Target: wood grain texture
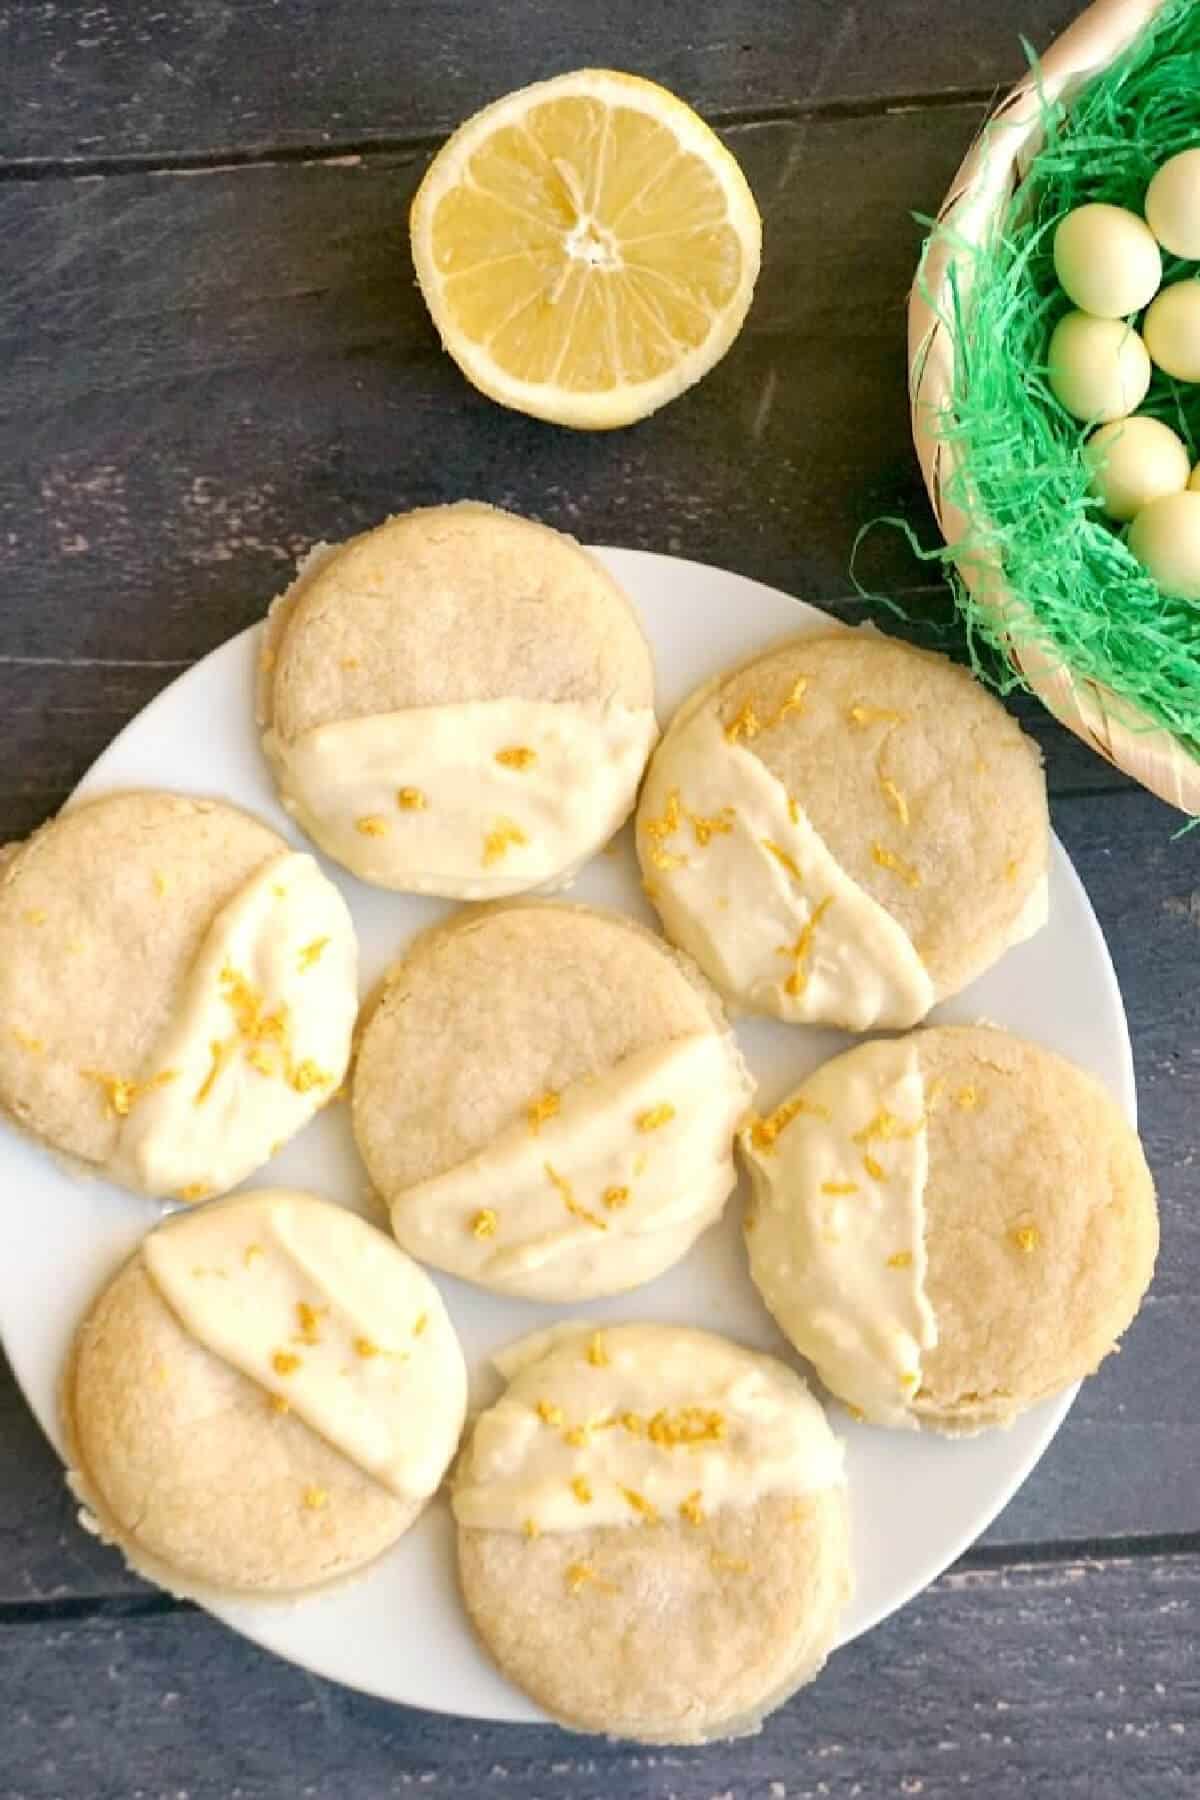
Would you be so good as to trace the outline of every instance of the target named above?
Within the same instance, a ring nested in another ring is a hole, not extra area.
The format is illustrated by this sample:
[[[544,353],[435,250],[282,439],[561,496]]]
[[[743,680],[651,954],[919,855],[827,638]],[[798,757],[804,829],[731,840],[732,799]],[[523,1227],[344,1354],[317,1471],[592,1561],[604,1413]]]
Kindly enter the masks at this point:
[[[169,8],[137,0],[9,0],[0,17],[12,96],[0,115],[0,161],[17,166],[54,160],[157,159],[370,143],[441,133],[496,95],[563,69],[589,64],[631,69],[664,83],[707,113],[816,108],[986,89],[1013,81],[1023,68],[1020,35],[1047,42],[1077,10],[1072,0],[994,0],[986,7],[964,7],[959,0],[891,0],[887,6],[831,0],[612,0],[585,13],[559,0],[528,0],[498,8],[467,0],[410,0],[397,6],[362,0],[183,0]]]
[[[865,120],[739,127],[726,136],[743,161],[765,212],[767,259],[757,299],[740,342],[704,383],[645,423],[618,433],[576,434],[501,410],[469,388],[440,348],[411,276],[406,211],[425,159],[381,154],[356,161],[0,186],[0,233],[17,276],[0,293],[0,656],[142,658],[191,660],[261,614],[300,550],[319,537],[343,537],[394,510],[467,495],[507,505],[588,537],[727,563],[821,604],[845,598],[855,530],[881,511],[928,516],[909,440],[904,371],[904,300],[920,238],[909,209],[936,204],[980,113],[968,107]],[[929,582],[897,533],[880,531],[866,548],[864,574],[892,586]],[[843,202],[847,166],[863,181],[849,210]]]
[[[1200,1700],[1191,1637],[1200,1621],[1200,1558],[1155,1558],[951,1572],[894,1620],[836,1655],[819,1682],[770,1719],[759,1737],[698,1752],[636,1750],[553,1730],[456,1723],[380,1704],[273,1661],[199,1614],[35,1625],[3,1638],[6,1725],[0,1800],[57,1800],[64,1794],[103,1800],[363,1800],[600,1800],[839,1800],[977,1795],[983,1800],[1193,1800],[1200,1777]]]

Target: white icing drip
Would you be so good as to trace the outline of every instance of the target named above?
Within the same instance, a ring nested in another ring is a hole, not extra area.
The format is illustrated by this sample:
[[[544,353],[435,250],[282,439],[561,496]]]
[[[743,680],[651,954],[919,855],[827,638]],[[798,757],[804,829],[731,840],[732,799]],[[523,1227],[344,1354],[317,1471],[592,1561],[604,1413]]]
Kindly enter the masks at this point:
[[[752,1277],[782,1329],[834,1393],[876,1423],[912,1427],[911,1403],[921,1384],[922,1353],[937,1344],[937,1324],[926,1293],[924,1193],[928,1171],[924,1082],[913,1042],[879,1042],[824,1066],[802,1088],[806,1104],[768,1145],[750,1127],[740,1138],[755,1187],[747,1237]]]
[[[557,1097],[558,1111],[536,1124],[524,1118],[505,1129],[476,1157],[396,1195],[391,1203],[394,1229],[400,1241],[426,1261],[497,1289],[548,1300],[627,1289],[675,1260],[718,1215],[736,1181],[731,1140],[754,1092],[728,1041],[714,1032],[682,1037],[632,1055],[598,1077],[572,1084]],[[648,1130],[646,1124],[661,1108],[666,1117]]]
[[[435,1491],[453,1454],[466,1412],[466,1371],[457,1339],[433,1283],[390,1239],[355,1215],[308,1195],[279,1190],[236,1197],[169,1220],[144,1239],[141,1254],[153,1283],[193,1339],[267,1390],[353,1463],[405,1500],[423,1500]]]
[[[287,744],[269,730],[263,740],[285,807],[322,849],[365,880],[397,890],[479,899],[563,884],[617,831],[631,809],[644,765],[658,734],[652,710],[511,698],[413,709],[319,726]]]
[[[834,1023],[859,1031],[876,1026],[907,1027],[920,1020],[934,1003],[933,981],[902,925],[840,867],[801,808],[754,753],[727,738],[712,704],[692,705],[674,723],[648,774],[639,811],[639,852],[655,902],[671,938],[691,953],[724,992],[754,1008],[797,1022]],[[678,821],[673,830],[654,830],[656,824],[674,822],[673,793],[678,795]]]
[[[460,1525],[505,1530],[567,1531],[682,1517],[695,1523],[727,1506],[748,1507],[767,1494],[806,1494],[843,1481],[843,1449],[801,1378],[782,1364],[707,1333],[658,1325],[622,1325],[584,1335],[575,1331],[546,1348],[543,1334],[507,1359],[516,1372],[504,1397],[478,1419],[456,1482],[452,1505]]]
[[[110,1167],[114,1176],[150,1193],[192,1200],[231,1188],[267,1160],[278,1143],[294,1135],[339,1086],[348,1064],[357,1003],[357,949],[351,918],[342,897],[311,856],[288,853],[266,863],[215,917],[191,967],[180,1007],[157,1044],[143,1080],[163,1079],[143,1092],[126,1116]],[[238,1031],[238,1001],[249,994],[261,1020],[278,1019],[257,1042]]]

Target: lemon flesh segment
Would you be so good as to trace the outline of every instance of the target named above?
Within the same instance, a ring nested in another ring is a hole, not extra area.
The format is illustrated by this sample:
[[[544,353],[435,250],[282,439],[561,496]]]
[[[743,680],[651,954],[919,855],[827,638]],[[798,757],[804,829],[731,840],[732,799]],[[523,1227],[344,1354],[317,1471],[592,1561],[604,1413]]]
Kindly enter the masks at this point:
[[[500,102],[459,129],[432,165],[414,203],[412,226],[417,275],[446,347],[475,384],[504,404],[573,426],[614,426],[642,417],[699,379],[728,348],[745,317],[758,267],[761,227],[752,197],[738,166],[694,113],[654,85],[600,71],[554,80]]]

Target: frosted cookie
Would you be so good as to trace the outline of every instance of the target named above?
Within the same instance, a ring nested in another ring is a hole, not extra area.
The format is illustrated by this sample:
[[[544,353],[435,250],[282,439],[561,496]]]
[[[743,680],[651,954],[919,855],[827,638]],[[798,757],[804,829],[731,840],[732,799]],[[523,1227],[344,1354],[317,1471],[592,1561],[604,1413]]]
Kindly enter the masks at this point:
[[[396,1239],[421,1260],[500,1292],[556,1302],[615,1293],[646,1283],[678,1260],[718,1216],[735,1183],[732,1136],[748,1109],[754,1089],[714,995],[701,978],[650,934],[623,917],[565,905],[532,902],[466,914],[420,938],[392,969],[362,1031],[352,1092],[354,1134],[374,1184],[389,1207]]]
[[[561,1327],[515,1346],[496,1362],[511,1382],[502,1398],[478,1418],[456,1470],[453,1491],[462,1590],[472,1623],[501,1669],[552,1715],[569,1726],[652,1742],[698,1743],[755,1730],[763,1715],[818,1673],[832,1647],[851,1586],[842,1448],[801,1378],[781,1363],[705,1332],[664,1325],[617,1325],[599,1332]]]
[[[265,750],[286,809],[326,853],[368,882],[397,890],[478,899],[564,885],[628,818],[656,732],[651,655],[630,603],[612,578],[572,538],[480,504],[465,503],[404,514],[338,547],[318,546],[268,619],[261,662],[259,712]]]
[[[694,694],[681,708],[651,762],[638,810],[637,844],[647,891],[670,938],[690,953],[725,996],[758,1013],[857,1030],[910,1026],[1045,922],[1048,818],[1040,754],[999,704],[961,669],[875,633],[846,631],[796,640]]]
[[[0,868],[0,1109],[39,1139],[124,1185],[160,1197],[193,1202],[230,1188],[260,1166],[334,1094],[346,1071],[357,1004],[355,935],[346,905],[311,856],[293,853],[277,834],[232,806],[163,793],[121,792],[72,806],[13,852]]]
[[[1159,1237],[1153,1185],[1136,1135],[1098,1082],[1060,1057],[993,1027],[951,1027],[863,1045],[825,1064],[771,1115],[748,1126],[740,1141],[753,1177],[754,1197],[746,1222],[751,1274],[778,1324],[832,1392],[872,1423],[965,1433],[1010,1421],[1025,1408],[1093,1372],[1131,1322],[1151,1277]]]
[[[73,1490],[84,1506],[83,1522],[122,1550],[133,1569],[178,1594],[284,1596],[333,1581],[369,1563],[407,1531],[443,1478],[465,1420],[466,1372],[458,1341],[432,1281],[385,1236],[354,1214],[308,1194],[264,1189],[173,1216],[152,1232],[95,1303],[76,1338],[59,1396]]]

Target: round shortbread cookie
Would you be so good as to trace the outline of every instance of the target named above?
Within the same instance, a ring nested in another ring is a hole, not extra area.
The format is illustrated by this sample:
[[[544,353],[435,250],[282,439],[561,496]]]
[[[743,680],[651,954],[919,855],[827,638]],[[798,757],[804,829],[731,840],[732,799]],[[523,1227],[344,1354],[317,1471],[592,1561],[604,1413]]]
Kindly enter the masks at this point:
[[[455,1472],[454,1497],[462,1590],[473,1625],[501,1669],[553,1716],[569,1726],[652,1742],[697,1743],[754,1730],[764,1715],[819,1672],[836,1640],[839,1620],[852,1588],[841,1447],[800,1377],[781,1363],[704,1332],[661,1325],[620,1325],[599,1331],[558,1328],[498,1359],[513,1379],[502,1399],[478,1419]]]
[[[1045,921],[1049,821],[1039,751],[995,700],[961,668],[872,631],[799,638],[700,690],[682,705],[653,758],[639,803],[637,841],[647,891],[671,939],[689,952],[727,998],[789,1020],[855,1028],[912,1026],[940,999],[956,992]]]
[[[7,857],[0,869],[0,1108],[25,1130],[127,1186],[163,1197],[195,1201],[235,1185],[259,1166],[336,1092],[347,1067],[357,1002],[356,941],[346,904],[311,856],[295,854],[277,834],[231,805],[158,792],[118,792],[70,807]]]
[[[473,502],[402,514],[338,547],[318,546],[268,617],[260,665],[258,710],[265,751],[285,806],[321,848],[365,880],[391,889],[477,899],[563,886],[628,818],[656,732],[651,654],[630,603],[613,578],[571,538],[538,524]]]
[[[401,1245],[424,1261],[498,1291],[562,1302],[620,1292],[650,1280],[677,1261],[719,1214],[736,1181],[731,1140],[752,1099],[753,1086],[715,996],[698,974],[645,930],[619,915],[548,902],[529,902],[465,913],[419,938],[391,970],[364,1023],[353,1078],[353,1125],[359,1147]]]
[[[1151,1278],[1159,1236],[1153,1183],[1137,1136],[1099,1082],[1064,1059],[996,1027],[938,1027],[860,1046],[824,1065],[772,1114],[748,1126],[739,1139],[753,1176],[754,1198],[746,1222],[751,1275],[780,1326],[830,1390],[871,1422],[965,1434],[1000,1423],[1094,1371],[1134,1318]]]
[[[134,1569],[177,1594],[286,1596],[349,1575],[376,1557],[407,1531],[443,1478],[465,1417],[466,1373],[456,1337],[434,1285],[387,1237],[350,1212],[309,1195],[263,1190],[176,1215],[152,1232],[97,1300],[78,1332],[60,1394],[72,1489],[85,1507],[84,1523],[121,1549]]]

